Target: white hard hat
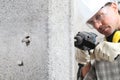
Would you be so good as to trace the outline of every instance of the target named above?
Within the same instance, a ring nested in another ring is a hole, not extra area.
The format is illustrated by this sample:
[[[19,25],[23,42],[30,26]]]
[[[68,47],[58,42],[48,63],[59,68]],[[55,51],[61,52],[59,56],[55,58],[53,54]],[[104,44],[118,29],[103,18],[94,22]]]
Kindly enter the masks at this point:
[[[93,16],[107,3],[110,2],[115,2],[116,4],[116,0],[79,0],[75,1],[77,2],[77,7],[79,16],[82,16],[82,20],[84,24],[85,23]]]

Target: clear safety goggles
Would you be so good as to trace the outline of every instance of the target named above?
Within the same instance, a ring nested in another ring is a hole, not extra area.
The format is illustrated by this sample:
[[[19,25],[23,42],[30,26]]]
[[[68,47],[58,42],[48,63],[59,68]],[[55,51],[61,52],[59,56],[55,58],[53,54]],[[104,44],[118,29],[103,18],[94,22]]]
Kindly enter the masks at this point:
[[[94,24],[97,23],[102,22],[107,14],[110,13],[108,11],[108,7],[110,6],[105,6],[101,8],[98,12],[98,13],[95,14],[92,18],[87,21],[87,25],[91,28],[93,28]]]

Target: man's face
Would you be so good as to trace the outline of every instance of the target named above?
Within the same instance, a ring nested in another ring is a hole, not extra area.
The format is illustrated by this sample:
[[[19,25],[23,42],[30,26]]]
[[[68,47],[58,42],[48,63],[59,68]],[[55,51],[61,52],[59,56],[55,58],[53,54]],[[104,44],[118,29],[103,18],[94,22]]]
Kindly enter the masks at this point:
[[[112,34],[114,30],[118,29],[118,20],[119,22],[118,14],[119,16],[117,6],[116,4],[112,4],[108,6],[106,6],[102,8],[90,19],[89,19],[87,23],[92,25],[96,30],[102,34],[105,34],[103,35],[108,36]]]

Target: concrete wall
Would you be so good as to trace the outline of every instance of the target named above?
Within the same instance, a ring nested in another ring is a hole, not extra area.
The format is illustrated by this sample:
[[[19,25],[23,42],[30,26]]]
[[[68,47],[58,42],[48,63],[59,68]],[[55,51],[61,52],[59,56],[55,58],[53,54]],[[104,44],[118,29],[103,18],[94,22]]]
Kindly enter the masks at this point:
[[[48,60],[49,60],[47,48],[48,48],[48,34],[47,29],[48,25],[48,1],[46,0],[4,0],[0,0],[0,80],[48,80]],[[26,37],[29,41],[30,39],[30,43],[27,46],[26,43]]]
[[[75,62],[74,55],[74,48],[73,41],[74,41],[72,29],[73,28],[72,24],[73,22],[72,17],[72,13],[71,11],[73,6],[71,5],[74,5],[70,3],[72,3],[72,0],[58,0],[60,1],[53,0],[49,0],[49,18],[48,22],[49,28],[48,26],[49,34],[48,38],[49,42],[49,50],[48,52],[50,53],[49,58],[50,63],[49,68],[50,80],[74,80],[75,76],[76,77],[74,73],[74,60]]]
[[[75,53],[76,53],[74,45],[74,38],[75,34],[79,31],[85,31],[94,32],[98,35],[97,40],[100,41],[103,37],[103,36],[99,34],[96,30],[92,29],[85,25],[81,23],[82,18],[79,18],[80,15],[76,14],[75,5],[75,0],[0,0],[0,80],[76,80],[76,76],[77,70],[78,67],[74,57]]]
[[[73,35],[72,14],[71,10],[72,8],[72,0],[58,0],[60,1],[52,0],[0,0],[0,80],[74,80],[75,76],[74,65],[75,60],[74,59],[74,47],[73,42],[74,42],[73,38],[74,34]]]

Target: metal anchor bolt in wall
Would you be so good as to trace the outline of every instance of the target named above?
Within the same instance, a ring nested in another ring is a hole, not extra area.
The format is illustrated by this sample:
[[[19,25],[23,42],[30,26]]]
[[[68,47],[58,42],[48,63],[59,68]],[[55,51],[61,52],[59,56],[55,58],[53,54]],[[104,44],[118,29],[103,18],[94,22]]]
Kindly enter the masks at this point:
[[[22,43],[25,43],[27,47],[29,44],[30,46],[30,36],[26,36],[22,41]]]

